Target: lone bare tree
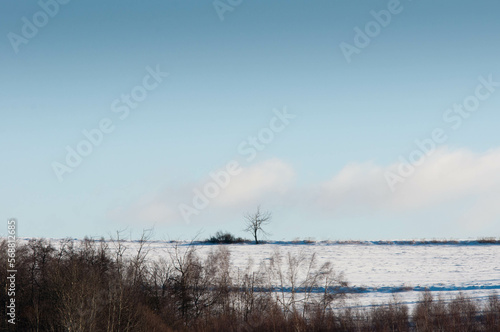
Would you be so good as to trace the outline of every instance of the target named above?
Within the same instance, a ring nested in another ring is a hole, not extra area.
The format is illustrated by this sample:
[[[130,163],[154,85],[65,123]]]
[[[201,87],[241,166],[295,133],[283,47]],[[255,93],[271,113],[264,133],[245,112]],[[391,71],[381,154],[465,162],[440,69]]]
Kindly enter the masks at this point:
[[[259,233],[265,235],[270,234],[264,231],[262,227],[269,224],[271,219],[272,215],[269,211],[261,212],[260,205],[255,213],[247,213],[245,216],[245,221],[246,227],[245,231],[251,233],[254,238],[257,245],[258,243],[258,237]]]

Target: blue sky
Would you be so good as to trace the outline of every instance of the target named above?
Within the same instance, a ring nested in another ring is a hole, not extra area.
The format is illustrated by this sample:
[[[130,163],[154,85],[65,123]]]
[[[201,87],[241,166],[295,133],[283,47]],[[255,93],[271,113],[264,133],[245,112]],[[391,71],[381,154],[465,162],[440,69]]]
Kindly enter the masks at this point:
[[[499,236],[500,209],[497,205],[500,189],[500,142],[498,135],[500,88],[484,86],[483,81],[500,82],[498,1],[415,1],[262,1],[220,2],[232,8],[219,16],[212,1],[69,1],[66,5],[54,1],[0,3],[0,108],[2,115],[0,142],[3,160],[0,164],[0,208],[4,221],[13,216],[19,219],[19,236],[67,237],[106,236],[124,228],[136,235],[143,229],[154,227],[157,239],[189,239],[200,233],[203,238],[221,228],[243,236],[243,214],[260,206],[273,212],[273,222],[269,227],[271,238],[364,239]],[[222,171],[234,159],[240,169],[206,206],[185,219],[179,206],[193,207],[194,191],[213,181],[209,173]],[[81,131],[97,129],[104,118],[114,127],[73,170],[58,177],[53,165],[66,165],[67,146],[74,150],[87,139]],[[388,11],[391,6],[398,6],[387,25],[371,36],[370,43],[347,61],[340,46],[344,42],[355,47],[356,27],[363,31],[375,19],[372,12]],[[401,177],[397,169],[418,147],[414,141],[429,139],[437,127],[448,137],[422,158],[410,176]],[[271,120],[286,111],[294,116],[250,161],[238,146],[251,146],[247,138],[269,132]],[[443,116],[453,105],[471,101],[480,84],[484,96],[455,130]],[[145,78],[149,84],[158,83],[124,119],[111,107],[114,101],[124,108],[123,96],[142,89]],[[33,35],[23,35],[36,20],[43,20]],[[387,174],[399,176],[396,186],[388,185]],[[169,74],[155,82],[150,70]],[[53,15],[44,14],[42,6],[50,9]]]

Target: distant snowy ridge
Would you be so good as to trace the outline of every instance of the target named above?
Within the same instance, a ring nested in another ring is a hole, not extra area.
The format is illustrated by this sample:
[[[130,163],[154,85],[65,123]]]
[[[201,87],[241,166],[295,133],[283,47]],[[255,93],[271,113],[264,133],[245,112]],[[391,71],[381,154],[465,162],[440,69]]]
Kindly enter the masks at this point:
[[[500,245],[500,238],[484,238],[480,239],[459,239],[455,240],[437,239],[425,240],[427,239],[415,240],[294,240],[288,241],[282,240],[278,241],[272,240],[263,240],[260,244],[279,245],[317,245],[321,246],[336,245],[400,245],[404,246],[413,245],[454,245],[459,246],[482,245]],[[182,240],[151,240],[147,243],[156,244],[163,244],[196,245],[218,245],[199,240],[192,241]],[[63,241],[71,240],[77,242],[82,241],[82,239],[72,238],[44,238],[48,241],[54,244]],[[36,240],[42,238],[33,238],[26,237],[18,239],[26,242],[33,239]],[[141,242],[138,240],[120,240],[124,243],[136,243]],[[237,243],[232,245],[250,245],[254,244],[252,240],[244,243]],[[112,242],[108,239],[103,239],[107,242]],[[99,238],[92,238],[98,242]]]

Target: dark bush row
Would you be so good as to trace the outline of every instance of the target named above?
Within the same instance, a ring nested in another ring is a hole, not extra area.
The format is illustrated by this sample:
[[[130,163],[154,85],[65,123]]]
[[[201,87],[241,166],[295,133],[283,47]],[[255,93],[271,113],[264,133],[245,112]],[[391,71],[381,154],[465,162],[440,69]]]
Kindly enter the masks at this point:
[[[249,265],[245,271],[235,270],[230,265],[230,254],[226,246],[217,246],[207,255],[201,258],[195,251],[196,246],[175,247],[158,260],[148,259],[147,241],[143,240],[139,249],[131,253],[119,239],[111,242],[86,239],[78,244],[70,240],[64,241],[56,248],[45,240],[32,240],[18,247],[16,260],[17,276],[16,283],[17,323],[14,330],[4,318],[0,323],[0,330],[35,331],[433,331],[497,331],[500,324],[500,303],[498,297],[494,296],[482,306],[460,295],[450,302],[435,299],[427,292],[411,314],[406,306],[396,301],[370,309],[341,308],[343,294],[338,291],[347,285],[341,275],[335,273],[330,263],[317,266],[315,256],[282,254],[277,252],[255,272]],[[0,265],[7,266],[7,244],[4,239],[0,244]],[[6,312],[7,295],[3,286],[0,295],[0,311]],[[271,287],[271,280],[281,280],[282,284],[276,288]],[[310,291],[322,286],[326,291],[318,294]],[[6,280],[6,269],[0,269],[1,280]],[[297,271],[310,271],[299,279]]]
[[[202,241],[206,243],[217,244],[229,244],[246,243],[250,243],[251,241],[240,237],[236,237],[232,234],[228,232],[217,231],[215,235],[212,236],[204,241]]]

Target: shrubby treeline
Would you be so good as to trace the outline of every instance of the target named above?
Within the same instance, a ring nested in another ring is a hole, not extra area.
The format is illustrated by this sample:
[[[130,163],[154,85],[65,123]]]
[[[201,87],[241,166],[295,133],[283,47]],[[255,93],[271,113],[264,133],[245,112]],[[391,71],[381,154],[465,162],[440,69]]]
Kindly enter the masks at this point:
[[[245,270],[236,270],[231,266],[229,249],[225,246],[214,246],[209,254],[202,257],[196,253],[196,245],[176,246],[159,259],[148,259],[147,237],[143,237],[137,250],[132,254],[119,237],[111,241],[86,239],[80,241],[64,240],[56,246],[43,239],[34,239],[19,246],[16,255],[16,295],[17,313],[15,330],[26,331],[433,331],[497,331],[500,324],[500,302],[495,295],[483,306],[461,296],[449,302],[433,299],[429,292],[425,294],[413,313],[409,313],[408,307],[396,301],[387,305],[370,309],[342,308],[343,290],[347,285],[342,276],[334,271],[330,263],[318,265],[314,255],[281,253],[277,252],[255,271],[250,261]],[[7,266],[7,240],[0,241],[0,265]],[[0,295],[0,310],[5,313],[7,296],[3,286]],[[15,329],[2,319],[0,330]],[[0,278],[6,281],[6,269],[0,269]]]

